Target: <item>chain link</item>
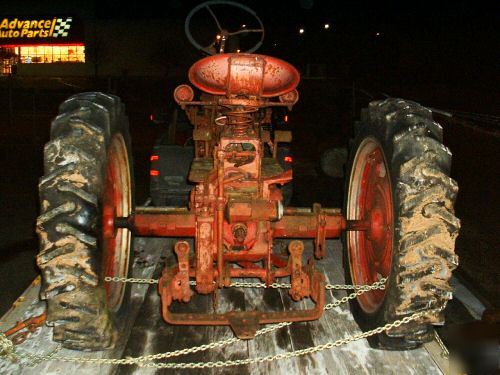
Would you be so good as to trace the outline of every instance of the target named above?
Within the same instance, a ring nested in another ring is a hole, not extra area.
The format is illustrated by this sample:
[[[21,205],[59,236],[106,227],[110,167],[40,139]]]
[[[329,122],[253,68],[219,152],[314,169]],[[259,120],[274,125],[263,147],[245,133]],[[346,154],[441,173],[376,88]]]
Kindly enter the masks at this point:
[[[173,351],[137,357],[130,357],[117,359],[99,358],[59,357],[55,355],[61,348],[60,344],[54,351],[46,355],[37,355],[25,353],[17,353],[13,344],[5,335],[0,334],[0,355],[8,357],[15,361],[23,357],[28,358],[30,367],[45,361],[53,360],[67,362],[100,364],[117,365],[137,365],[142,367],[186,369],[211,368],[217,368],[267,362],[301,356],[344,345],[348,343],[372,336],[421,318],[428,314],[434,314],[438,310],[430,310],[419,312],[375,329],[332,342],[294,351],[275,355],[235,360],[208,362],[182,363],[158,363],[153,361],[175,357],[230,345],[242,340],[235,337],[211,343]],[[341,290],[350,289],[354,292],[334,302],[325,305],[324,310],[330,310],[368,291],[377,289],[381,290],[385,288],[386,279],[382,279],[370,285],[335,285],[327,284],[326,289]],[[158,284],[158,279],[123,278],[115,277],[105,277],[105,281],[151,284]],[[292,322],[282,322],[277,324],[270,325],[257,331],[255,336],[261,336],[292,324]],[[257,288],[267,288],[266,284],[262,283],[240,282],[233,282],[230,287]],[[272,283],[269,288],[290,288],[290,284],[282,283]],[[190,285],[195,285],[195,281],[191,281]]]
[[[358,285],[336,284],[328,284],[325,286],[327,290],[364,290],[368,287],[370,291],[374,286],[378,289],[385,289],[386,278],[383,278],[378,281],[370,285]],[[232,282],[229,287],[244,288],[263,288],[286,289],[290,289],[292,284],[286,283],[273,283],[268,286],[264,283],[250,282]],[[108,277],[108,276],[103,279],[107,282],[137,283],[142,284],[158,284],[160,280],[156,279],[136,278],[112,277]],[[196,285],[196,281],[189,281],[190,285],[192,286]]]
[[[7,337],[4,333],[0,333],[0,357],[5,357],[13,362],[17,362],[19,360],[19,356],[16,353],[15,348],[13,342],[9,339]]]
[[[157,279],[137,278],[112,277],[106,276],[103,281],[110,282],[117,282],[128,283],[149,284],[158,284],[159,280]]]
[[[146,363],[138,362],[137,366],[144,367],[178,369],[190,369],[213,368],[218,368],[259,363],[270,362],[275,360],[286,359],[310,354],[340,346],[387,331],[391,329],[418,319],[430,313],[435,313],[435,311],[425,311],[416,313],[412,315],[369,331],[331,342],[299,350],[261,357],[257,357],[238,360],[233,360],[209,362],[181,363],[154,363],[150,362]]]
[[[62,349],[62,345],[59,344],[53,351],[48,354],[44,355],[35,355],[27,353],[24,355],[28,358],[29,364],[28,362],[28,366],[33,367],[44,361],[49,361],[55,359],[55,355]]]

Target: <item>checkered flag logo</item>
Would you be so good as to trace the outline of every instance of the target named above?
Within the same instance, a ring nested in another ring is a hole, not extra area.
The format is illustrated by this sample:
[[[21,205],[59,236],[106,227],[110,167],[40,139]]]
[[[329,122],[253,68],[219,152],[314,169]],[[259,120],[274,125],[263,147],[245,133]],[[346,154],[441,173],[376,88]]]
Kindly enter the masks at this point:
[[[60,37],[66,37],[68,36],[68,32],[71,26],[72,18],[73,17],[69,17],[64,19],[63,18],[59,18],[56,20],[56,24],[54,28],[54,31],[52,36],[55,38]]]

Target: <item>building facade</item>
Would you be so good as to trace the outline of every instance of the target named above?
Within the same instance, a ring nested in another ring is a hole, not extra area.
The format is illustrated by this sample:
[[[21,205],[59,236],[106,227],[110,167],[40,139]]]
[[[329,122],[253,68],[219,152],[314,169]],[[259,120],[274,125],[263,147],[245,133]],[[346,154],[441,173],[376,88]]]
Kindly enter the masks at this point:
[[[74,68],[80,66],[85,64],[85,46],[83,25],[81,21],[73,16],[50,16],[40,17],[26,16],[12,17],[13,16],[0,17],[0,71],[2,75],[27,73],[31,70],[38,70],[43,71],[47,67],[56,65],[62,70],[68,70],[67,67]],[[36,65],[40,65],[39,69],[31,67]]]
[[[46,2],[4,0],[0,4],[0,75],[8,75],[44,77],[76,76],[74,77],[101,76],[121,77],[126,76],[148,76],[165,77],[184,70],[186,62],[196,60],[196,51],[188,43],[184,35],[182,17],[160,17],[152,19],[102,16],[97,13],[99,2],[54,1]]]

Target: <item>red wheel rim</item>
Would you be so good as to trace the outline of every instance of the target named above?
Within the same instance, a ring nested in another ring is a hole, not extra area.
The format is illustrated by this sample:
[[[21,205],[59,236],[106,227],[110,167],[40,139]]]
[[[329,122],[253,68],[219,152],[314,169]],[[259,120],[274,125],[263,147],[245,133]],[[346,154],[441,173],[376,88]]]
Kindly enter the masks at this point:
[[[131,237],[130,230],[123,228],[115,228],[114,223],[115,217],[125,217],[130,215],[132,207],[131,196],[131,179],[127,149],[123,138],[121,134],[116,134],[111,141],[107,155],[107,161],[103,201],[103,245],[102,270],[103,276],[118,277],[126,277],[128,272]],[[125,284],[113,282],[104,283],[108,304],[108,308],[112,311],[117,311],[120,307],[122,303],[125,291]]]
[[[391,266],[393,246],[393,213],[391,181],[383,151],[377,141],[371,138],[367,138],[361,143],[354,160],[349,186],[346,216],[348,220],[359,220],[363,222],[364,230],[351,231],[347,232],[347,241],[349,262],[352,280],[356,284],[371,284],[389,276]],[[358,301],[362,309],[368,313],[374,313],[381,305],[385,296],[385,290],[374,290],[358,296]]]

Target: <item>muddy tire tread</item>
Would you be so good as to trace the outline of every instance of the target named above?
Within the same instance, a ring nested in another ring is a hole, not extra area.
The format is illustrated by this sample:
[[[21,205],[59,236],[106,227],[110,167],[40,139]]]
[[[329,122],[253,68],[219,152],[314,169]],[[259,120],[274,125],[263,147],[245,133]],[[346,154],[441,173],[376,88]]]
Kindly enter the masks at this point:
[[[40,213],[36,227],[40,242],[40,252],[37,257],[37,263],[42,273],[41,298],[47,300],[47,324],[54,327],[53,338],[68,348],[82,350],[99,350],[111,347],[114,343],[115,333],[113,320],[106,307],[105,292],[100,279],[99,228],[99,208],[104,176],[106,148],[112,134],[119,131],[128,136],[127,121],[119,98],[101,93],[81,93],[70,98],[60,105],[60,113],[53,121],[51,127],[51,139],[46,145],[44,151],[44,164],[45,174],[40,180],[39,186],[40,200]]]
[[[431,309],[445,309],[448,300],[452,298],[450,279],[452,271],[457,267],[458,259],[454,251],[455,242],[460,226],[460,221],[455,215],[453,207],[458,190],[456,182],[449,177],[451,162],[451,153],[442,143],[442,127],[433,120],[431,111],[414,102],[391,98],[370,103],[367,111],[363,112],[360,132],[366,127],[375,127],[385,140],[384,148],[393,156],[388,162],[392,173],[393,196],[395,208],[394,237],[395,243],[393,261],[386,298],[382,306],[382,311],[372,324],[378,325],[408,316],[416,312]],[[403,325],[377,337],[376,346],[388,349],[409,349],[417,347],[432,339],[432,324],[444,324],[443,314],[437,312],[409,325]]]

